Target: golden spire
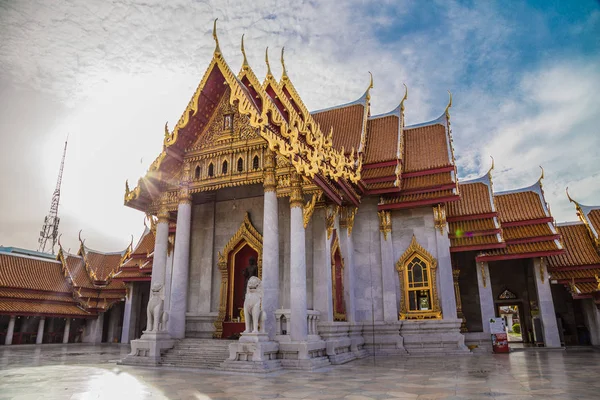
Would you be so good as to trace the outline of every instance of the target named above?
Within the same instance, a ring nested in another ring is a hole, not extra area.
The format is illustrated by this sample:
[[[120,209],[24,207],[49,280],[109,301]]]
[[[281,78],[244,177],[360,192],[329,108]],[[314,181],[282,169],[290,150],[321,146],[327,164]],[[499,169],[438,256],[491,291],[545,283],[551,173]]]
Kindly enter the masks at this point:
[[[168,120],[165,124],[164,132],[165,134],[165,138],[169,137],[170,135],[168,127]]]
[[[538,182],[542,183],[541,182],[543,178],[544,180],[544,170],[542,166],[541,165],[539,166],[541,170],[541,175],[539,179],[538,178]]]
[[[570,202],[575,203],[577,205],[578,205],[577,201],[573,200],[569,194],[568,189],[568,187],[566,187],[566,194]]]
[[[213,39],[215,40],[216,46],[214,52],[215,55],[220,55],[221,53],[219,45],[218,36],[217,38],[216,27],[218,18],[217,17],[214,21],[213,28]]]
[[[288,77],[284,61],[284,47],[282,47],[281,54],[281,62],[283,70],[282,75],[282,80],[287,80],[288,78]]]
[[[492,162],[491,165],[490,169],[488,170],[488,174],[490,174],[493,169],[494,169],[495,165],[493,156],[490,156]]]
[[[244,35],[243,33],[241,40],[241,51],[243,55],[243,64],[242,68],[245,70],[248,69],[249,65],[247,59],[244,46]]]
[[[267,46],[265,53],[265,60],[267,67],[267,77],[272,77],[272,75],[268,58],[268,48]]]
[[[449,109],[452,107],[452,94],[448,89],[449,97],[449,102],[445,110],[446,117],[449,119],[450,119]]]
[[[403,83],[403,85],[405,88],[405,92],[404,96],[401,101],[400,106],[401,112],[403,116],[405,108],[404,105],[404,101],[407,100],[408,96],[408,92],[407,85]]]

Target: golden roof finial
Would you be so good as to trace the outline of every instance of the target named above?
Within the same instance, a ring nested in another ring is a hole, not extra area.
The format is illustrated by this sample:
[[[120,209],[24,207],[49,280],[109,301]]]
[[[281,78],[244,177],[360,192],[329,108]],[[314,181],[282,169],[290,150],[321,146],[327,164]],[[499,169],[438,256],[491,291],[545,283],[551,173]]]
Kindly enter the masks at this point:
[[[265,53],[265,60],[267,67],[267,77],[272,77],[272,75],[268,58],[268,48],[267,46]]]
[[[241,51],[243,55],[243,66],[242,66],[244,70],[248,68],[249,66],[246,55],[244,45],[244,35],[243,33],[241,40]]]
[[[62,236],[62,235],[61,233],[58,237],[58,242],[59,248],[63,249],[62,248],[61,242],[60,240]]]
[[[218,18],[217,17],[214,21],[213,28],[213,39],[215,40],[216,46],[214,52],[216,55],[221,54],[219,43],[216,31],[217,22]]]
[[[544,180],[544,170],[542,166],[541,165],[539,166],[541,170],[541,175],[539,179],[538,178],[538,182],[542,183],[541,182],[543,178]]]
[[[128,179],[126,179],[125,186],[126,190],[126,194],[127,194],[131,191],[130,190],[128,183]]]
[[[449,109],[452,107],[452,94],[448,89],[449,97],[449,102],[445,110],[445,114],[448,119],[450,119]]]
[[[368,70],[370,77],[370,82],[366,92],[366,98],[368,102],[370,99],[370,91],[373,87],[373,76],[371,72],[369,71]]]
[[[401,101],[400,106],[400,108],[403,115],[405,109],[404,104],[405,100],[407,100],[408,96],[408,92],[407,85],[403,83],[403,85],[405,88],[405,92],[404,96]]]
[[[168,127],[168,120],[165,124],[164,130],[164,134],[165,138],[169,137],[170,135]]]
[[[569,193],[568,191],[568,187],[566,187],[566,194],[570,202],[575,203],[577,206],[579,203],[573,199],[572,198]]]
[[[281,54],[281,62],[283,71],[282,72],[282,80],[287,80],[288,78],[288,77],[284,61],[284,47],[282,47]]]
[[[489,175],[494,168],[495,166],[495,164],[493,156],[490,155],[491,161],[492,161],[491,166],[488,172]]]

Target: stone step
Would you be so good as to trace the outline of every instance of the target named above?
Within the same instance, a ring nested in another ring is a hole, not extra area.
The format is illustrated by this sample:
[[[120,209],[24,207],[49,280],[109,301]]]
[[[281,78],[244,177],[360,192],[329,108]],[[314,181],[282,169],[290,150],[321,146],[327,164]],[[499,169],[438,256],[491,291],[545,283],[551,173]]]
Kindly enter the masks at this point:
[[[220,364],[229,357],[229,344],[235,342],[231,340],[199,339],[191,338],[181,340],[175,344],[174,348],[170,350],[161,357],[161,365],[167,366],[211,369],[215,369],[219,368]]]

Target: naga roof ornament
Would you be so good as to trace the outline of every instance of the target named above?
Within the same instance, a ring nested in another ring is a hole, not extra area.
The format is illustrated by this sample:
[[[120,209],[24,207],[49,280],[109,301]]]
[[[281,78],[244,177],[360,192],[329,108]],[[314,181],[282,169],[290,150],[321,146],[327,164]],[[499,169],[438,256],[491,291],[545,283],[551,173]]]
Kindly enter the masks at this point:
[[[282,71],[282,75],[281,80],[287,80],[289,79],[287,73],[284,60],[284,47],[282,47],[281,52],[281,57]]]
[[[270,65],[268,57],[268,47],[267,45],[265,52],[265,62],[267,66],[267,78],[272,77],[273,77],[270,67]]]
[[[405,108],[404,103],[408,98],[408,90],[407,85],[403,83],[403,85],[405,88],[405,93],[400,103],[400,110],[402,114],[402,118],[404,116],[404,112]]]
[[[243,63],[242,68],[245,70],[249,68],[249,64],[248,63],[244,46],[244,35],[243,33],[241,40],[241,51],[243,55]]]
[[[445,114],[448,120],[450,120],[450,117],[449,110],[452,106],[452,94],[448,89],[449,96],[449,100],[448,105],[447,105],[445,110]]]

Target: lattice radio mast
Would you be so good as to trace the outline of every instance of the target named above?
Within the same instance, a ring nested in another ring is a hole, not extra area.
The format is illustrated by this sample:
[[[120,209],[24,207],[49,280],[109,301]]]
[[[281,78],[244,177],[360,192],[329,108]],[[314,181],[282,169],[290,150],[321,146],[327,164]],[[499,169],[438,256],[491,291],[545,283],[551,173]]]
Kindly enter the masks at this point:
[[[55,190],[52,196],[52,200],[50,210],[47,216],[45,217],[43,226],[40,232],[38,252],[47,252],[46,247],[53,254],[55,253],[54,249],[58,238],[58,230],[60,218],[58,216],[58,212],[60,196],[60,190],[66,152],[67,148],[68,136],[65,143],[56,186]]]

